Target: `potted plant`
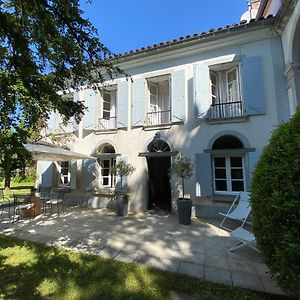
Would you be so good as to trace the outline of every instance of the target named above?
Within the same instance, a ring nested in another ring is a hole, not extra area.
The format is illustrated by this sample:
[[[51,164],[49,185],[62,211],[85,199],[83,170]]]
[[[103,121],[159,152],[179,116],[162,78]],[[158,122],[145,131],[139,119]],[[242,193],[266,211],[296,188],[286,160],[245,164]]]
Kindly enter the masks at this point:
[[[116,175],[120,177],[120,186],[118,191],[116,191],[117,196],[116,199],[116,210],[117,216],[123,216],[127,215],[128,211],[129,194],[127,190],[126,192],[123,187],[123,177],[131,174],[135,171],[135,167],[128,163],[123,160],[119,160],[112,168],[112,174]]]
[[[190,159],[190,158],[182,156],[184,155],[179,154],[174,159],[172,163],[171,162],[170,174],[181,178],[182,186],[182,190],[183,196],[182,198],[178,198],[177,203],[178,212],[179,224],[187,225],[191,224],[191,220],[192,200],[190,199],[186,199],[185,196],[185,180],[189,178],[193,175],[193,166]]]

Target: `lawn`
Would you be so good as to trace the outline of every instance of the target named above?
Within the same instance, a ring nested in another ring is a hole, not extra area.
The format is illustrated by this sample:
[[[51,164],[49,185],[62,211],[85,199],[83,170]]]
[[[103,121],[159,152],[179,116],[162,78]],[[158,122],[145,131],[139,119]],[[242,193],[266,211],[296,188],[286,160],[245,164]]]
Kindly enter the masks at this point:
[[[275,296],[213,283],[208,283],[198,279],[189,277],[183,275],[155,270],[140,265],[124,263],[112,260],[104,259],[96,256],[86,255],[52,247],[48,247],[40,244],[19,240],[15,238],[0,235],[0,299],[130,299],[171,299],[171,291],[182,292],[194,296],[198,299],[283,299]]]
[[[31,189],[34,187],[34,183],[32,182],[20,182],[22,183],[11,182],[11,186],[9,190],[5,190],[4,192],[5,196],[9,197],[12,201],[13,197],[13,194],[22,195],[27,195],[31,193]],[[3,189],[4,187],[4,182],[0,182],[0,188]],[[1,201],[2,201],[1,197],[0,200]]]

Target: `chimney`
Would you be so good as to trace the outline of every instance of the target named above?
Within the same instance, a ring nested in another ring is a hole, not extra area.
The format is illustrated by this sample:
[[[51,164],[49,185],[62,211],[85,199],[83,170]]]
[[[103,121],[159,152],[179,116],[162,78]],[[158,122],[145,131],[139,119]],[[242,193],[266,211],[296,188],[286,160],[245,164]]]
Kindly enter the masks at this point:
[[[245,20],[249,22],[251,19],[255,19],[260,5],[261,0],[249,0],[251,1],[247,1],[248,5],[248,9],[241,17],[241,21]]]

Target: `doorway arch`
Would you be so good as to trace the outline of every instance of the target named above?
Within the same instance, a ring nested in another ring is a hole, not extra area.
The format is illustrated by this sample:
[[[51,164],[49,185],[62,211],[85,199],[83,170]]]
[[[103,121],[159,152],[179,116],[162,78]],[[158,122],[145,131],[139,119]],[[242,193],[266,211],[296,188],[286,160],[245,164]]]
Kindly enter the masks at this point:
[[[171,157],[173,154],[169,145],[165,140],[161,139],[159,135],[155,135],[152,141],[147,145],[147,152],[142,156],[145,156],[147,160],[148,174],[148,209],[162,210],[171,211],[171,195],[170,176],[169,171],[171,163]]]

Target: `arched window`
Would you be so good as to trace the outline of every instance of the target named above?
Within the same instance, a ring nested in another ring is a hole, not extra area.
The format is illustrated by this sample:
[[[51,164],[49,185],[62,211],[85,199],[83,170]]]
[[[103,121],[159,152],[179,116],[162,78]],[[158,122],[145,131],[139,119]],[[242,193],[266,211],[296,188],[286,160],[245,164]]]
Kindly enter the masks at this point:
[[[115,186],[115,177],[112,173],[111,170],[112,166],[116,163],[116,157],[115,152],[116,154],[115,148],[110,144],[107,143],[102,145],[98,148],[99,157],[98,159],[98,163],[100,167],[100,174],[101,186],[109,188],[111,188]]]
[[[158,138],[154,138],[149,144],[147,147],[147,150],[150,152],[168,152],[170,151],[170,147],[169,147],[168,143],[163,140]]]
[[[244,148],[242,142],[236,137],[232,135],[225,135],[220,137],[214,142],[212,146],[212,150],[215,150],[213,156],[214,185],[214,189],[216,193],[233,193],[243,191],[245,191],[245,170],[244,155],[233,151],[235,150]]]

